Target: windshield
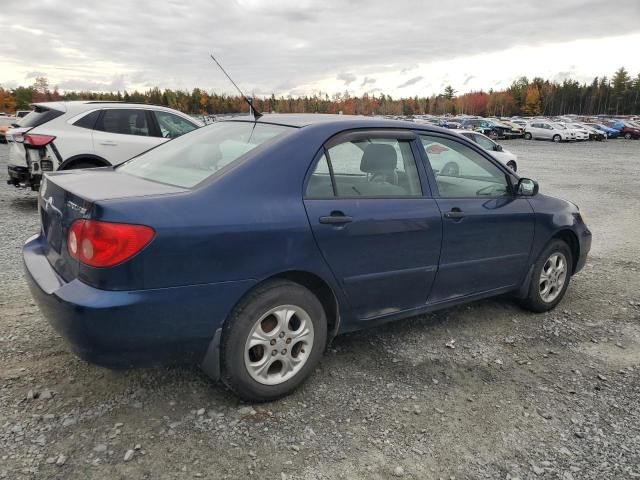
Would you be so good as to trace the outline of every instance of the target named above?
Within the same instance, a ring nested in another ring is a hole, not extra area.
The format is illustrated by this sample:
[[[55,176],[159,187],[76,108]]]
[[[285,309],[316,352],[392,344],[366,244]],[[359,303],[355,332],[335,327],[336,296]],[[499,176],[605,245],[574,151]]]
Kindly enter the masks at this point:
[[[150,180],[186,188],[190,188],[212,176],[225,167],[260,145],[294,131],[294,127],[248,122],[220,122],[196,130],[149,151],[123,164],[118,171]]]

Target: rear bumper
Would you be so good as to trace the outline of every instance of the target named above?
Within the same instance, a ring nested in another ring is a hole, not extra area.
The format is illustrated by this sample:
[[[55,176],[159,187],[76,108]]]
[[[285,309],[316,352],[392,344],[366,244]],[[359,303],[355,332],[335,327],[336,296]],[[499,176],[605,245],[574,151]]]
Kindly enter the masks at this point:
[[[36,235],[28,240],[23,249],[23,261],[30,290],[42,313],[54,328],[68,343],[75,354],[87,361],[112,368],[121,368],[176,363],[201,362],[213,338],[231,309],[254,282],[250,280],[157,289],[130,291],[107,291],[94,288],[77,279],[67,283],[56,274],[43,253],[42,236]]]

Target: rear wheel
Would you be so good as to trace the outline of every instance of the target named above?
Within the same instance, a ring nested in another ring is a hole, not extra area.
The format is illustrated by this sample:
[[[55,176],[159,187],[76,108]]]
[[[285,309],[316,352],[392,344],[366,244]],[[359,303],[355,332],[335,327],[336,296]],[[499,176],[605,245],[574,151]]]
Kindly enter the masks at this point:
[[[559,134],[555,134],[557,135],[554,135],[552,139],[554,141],[552,142],[559,143],[561,140],[561,136]]]
[[[562,299],[569,284],[572,266],[572,255],[569,247],[563,240],[553,240],[540,256],[534,268],[528,295],[522,302],[524,307],[535,312],[544,312],[553,309]]]
[[[533,139],[532,138],[532,134],[529,132],[525,132],[524,137],[524,139],[529,140]]]
[[[221,357],[222,381],[244,400],[255,402],[270,401],[290,394],[309,376],[321,358],[327,336],[327,324],[324,310],[320,302],[310,291],[298,284],[288,281],[279,280],[269,282],[259,287],[238,304],[227,321],[222,334]]]
[[[631,139],[632,137],[633,136],[629,133],[625,133],[624,138],[627,139]]]
[[[517,170],[517,165],[515,161],[511,160],[507,162],[507,166],[513,171],[516,172]]]

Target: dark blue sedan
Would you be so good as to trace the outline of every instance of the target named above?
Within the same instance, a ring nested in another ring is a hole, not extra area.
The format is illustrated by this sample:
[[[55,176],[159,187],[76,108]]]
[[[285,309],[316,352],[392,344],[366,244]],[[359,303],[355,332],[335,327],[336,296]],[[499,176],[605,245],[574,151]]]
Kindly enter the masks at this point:
[[[113,368],[163,362],[198,362],[211,377],[220,379],[241,397],[254,401],[272,400],[292,392],[313,370],[334,335],[499,294],[512,293],[527,308],[538,313],[554,308],[564,296],[571,276],[584,266],[592,238],[575,204],[540,194],[536,182],[519,177],[473,142],[443,128],[396,121],[343,116],[307,115],[266,115],[255,122],[247,119],[219,122],[166,143],[118,167],[50,173],[42,184],[39,199],[42,231],[27,241],[22,254],[31,290],[45,316],[81,358]]]

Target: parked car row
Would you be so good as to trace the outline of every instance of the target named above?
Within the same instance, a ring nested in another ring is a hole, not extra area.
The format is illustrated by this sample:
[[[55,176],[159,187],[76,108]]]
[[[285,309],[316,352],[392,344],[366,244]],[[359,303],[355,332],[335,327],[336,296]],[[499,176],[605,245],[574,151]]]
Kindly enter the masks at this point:
[[[40,185],[43,172],[117,165],[172,138],[176,138],[200,127],[202,123],[187,115],[167,107],[143,104],[96,101],[73,101],[69,102],[51,102],[34,104],[34,109],[16,122],[5,134],[9,147],[8,183],[18,187],[27,187],[37,191]]]
[[[517,138],[552,140],[556,142],[571,141],[602,141],[615,138],[636,139],[640,138],[640,120],[595,118],[571,116],[561,117],[545,117],[525,118],[519,117],[505,118],[489,117],[491,118],[460,116],[453,117],[449,116],[439,117],[424,115],[423,116],[399,117],[391,117],[397,119],[408,120],[422,124],[432,124],[451,129],[463,129],[476,131],[484,134],[493,140]]]

